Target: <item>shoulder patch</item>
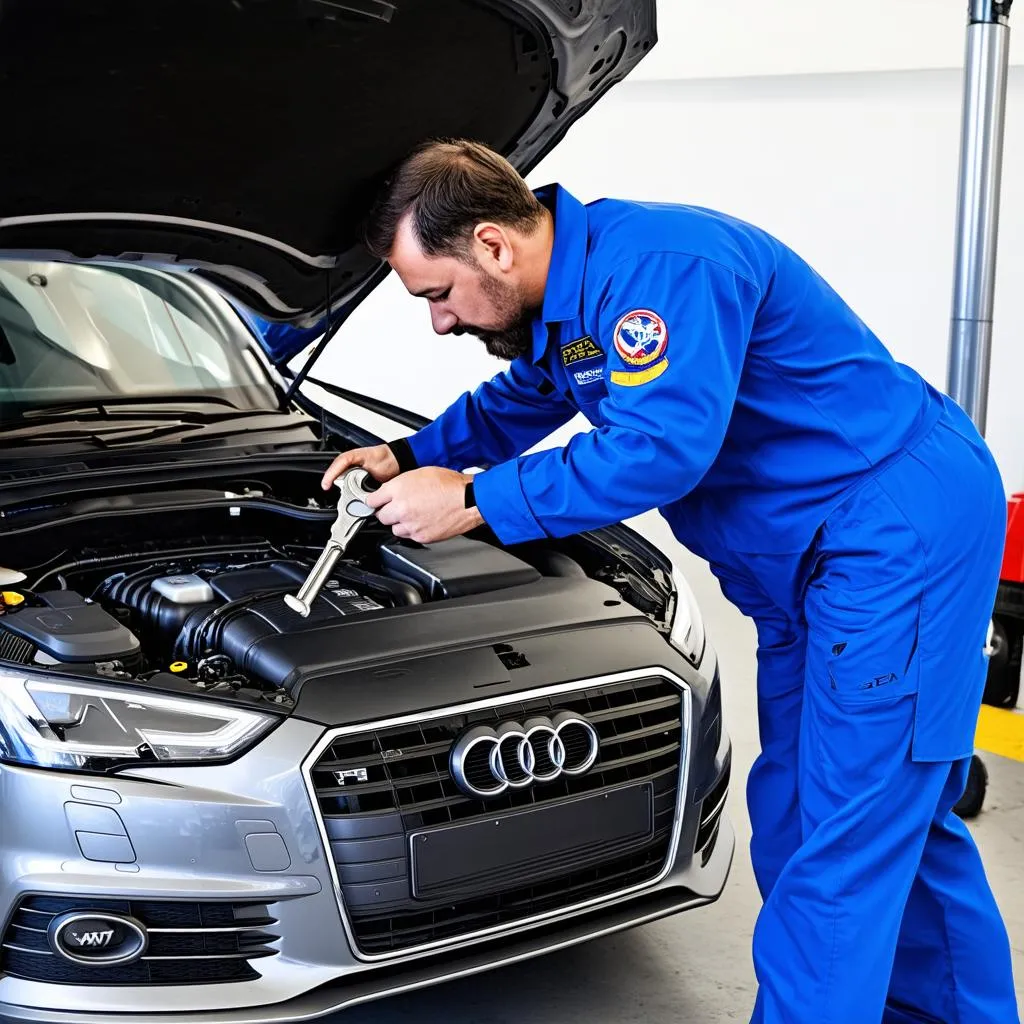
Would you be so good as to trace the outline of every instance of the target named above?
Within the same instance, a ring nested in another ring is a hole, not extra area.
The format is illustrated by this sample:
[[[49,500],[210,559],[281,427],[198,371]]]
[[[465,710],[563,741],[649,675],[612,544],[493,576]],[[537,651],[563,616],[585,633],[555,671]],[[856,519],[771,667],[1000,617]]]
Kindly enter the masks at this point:
[[[568,367],[580,361],[603,356],[602,352],[589,335],[588,335],[571,342],[561,347],[561,355],[563,366]]]
[[[626,364],[632,367],[642,367],[649,366],[664,356],[668,342],[668,329],[663,319],[654,311],[647,309],[636,309],[627,313],[618,321],[614,333],[614,344],[617,352]]]

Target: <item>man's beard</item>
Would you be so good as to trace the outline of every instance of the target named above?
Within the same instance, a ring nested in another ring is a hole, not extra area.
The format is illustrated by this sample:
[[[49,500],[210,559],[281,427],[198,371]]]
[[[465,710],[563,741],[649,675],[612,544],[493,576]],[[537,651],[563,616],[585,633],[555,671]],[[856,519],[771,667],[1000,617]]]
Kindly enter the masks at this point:
[[[493,303],[499,320],[508,320],[509,326],[499,330],[486,330],[467,327],[462,329],[476,336],[483,342],[488,353],[497,358],[511,361],[530,353],[533,347],[532,324],[532,311],[526,307],[516,289],[493,278],[488,274],[481,272],[481,283],[484,292]]]
[[[532,332],[529,320],[525,323],[502,331],[482,333],[479,337],[489,354],[499,359],[511,361],[528,354],[532,351]]]

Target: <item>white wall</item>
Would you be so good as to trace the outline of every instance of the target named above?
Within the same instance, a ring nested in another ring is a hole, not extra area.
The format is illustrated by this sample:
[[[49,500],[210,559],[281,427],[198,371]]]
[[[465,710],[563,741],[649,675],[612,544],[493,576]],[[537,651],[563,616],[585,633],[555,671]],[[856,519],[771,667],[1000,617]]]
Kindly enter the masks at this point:
[[[942,389],[946,381],[962,73],[948,69],[627,81],[607,95],[530,178],[534,186],[558,179],[585,201],[605,195],[697,203],[717,207],[756,222],[796,248],[830,280],[903,362],[909,363]],[[393,276],[359,309],[322,358],[316,373],[429,415],[437,414],[450,400],[500,367],[474,339],[438,339],[431,334],[424,301],[410,299]],[[1024,382],[1024,235],[1024,82],[1024,69],[1011,70],[988,434],[1009,490],[1024,486]],[[844,26],[833,8],[874,10],[866,20],[877,27],[879,7],[922,10],[944,7],[959,49],[963,38],[962,4],[935,0],[814,4],[800,0],[760,5],[752,1],[735,5],[754,18],[753,29],[768,31],[767,19],[754,17],[760,6],[797,13],[826,9],[832,35]],[[923,50],[907,35],[914,19],[895,19],[905,36],[902,57],[907,64],[941,62],[943,32],[935,32]],[[668,54],[686,54],[686,36],[665,37],[672,15],[662,19],[662,44]],[[815,53],[790,38],[789,63],[808,63]],[[863,32],[851,34],[851,61],[867,61]],[[747,53],[743,67],[760,64]],[[787,31],[802,23],[794,15]]]
[[[968,0],[728,0],[660,0],[658,7],[659,43],[634,74],[639,79],[719,78],[757,75],[952,68],[962,65]],[[1011,35],[1011,62],[1024,62],[1024,44]]]

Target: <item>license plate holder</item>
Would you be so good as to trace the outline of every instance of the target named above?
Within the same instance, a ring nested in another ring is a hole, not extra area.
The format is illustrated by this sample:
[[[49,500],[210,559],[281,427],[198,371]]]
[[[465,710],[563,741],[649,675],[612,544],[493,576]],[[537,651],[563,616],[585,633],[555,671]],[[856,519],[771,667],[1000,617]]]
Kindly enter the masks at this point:
[[[459,898],[514,887],[517,876],[528,875],[529,882],[566,873],[566,862],[571,859],[574,870],[591,862],[612,858],[620,848],[625,853],[649,840],[653,834],[653,785],[647,782],[538,807],[497,814],[487,819],[413,832],[409,835],[412,895],[418,899],[435,899],[457,890]]]

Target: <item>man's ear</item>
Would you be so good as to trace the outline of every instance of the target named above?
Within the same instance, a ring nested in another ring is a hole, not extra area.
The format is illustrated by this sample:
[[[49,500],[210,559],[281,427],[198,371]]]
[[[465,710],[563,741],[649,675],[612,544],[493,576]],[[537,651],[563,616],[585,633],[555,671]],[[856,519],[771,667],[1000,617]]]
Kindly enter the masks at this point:
[[[492,222],[480,222],[474,230],[474,238],[477,245],[484,249],[479,254],[482,261],[493,261],[499,270],[506,272],[512,268],[514,257],[511,237],[503,227]]]

